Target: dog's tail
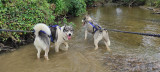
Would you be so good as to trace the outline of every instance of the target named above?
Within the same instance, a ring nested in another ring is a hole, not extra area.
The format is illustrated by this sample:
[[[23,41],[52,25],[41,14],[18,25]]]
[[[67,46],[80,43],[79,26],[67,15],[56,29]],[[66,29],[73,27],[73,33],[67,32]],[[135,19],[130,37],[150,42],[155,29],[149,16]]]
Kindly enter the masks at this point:
[[[51,35],[51,32],[49,28],[46,24],[40,23],[39,23],[35,25],[33,29],[35,30],[35,35],[38,36],[39,35],[39,31],[41,31],[41,30],[45,32],[47,35]]]

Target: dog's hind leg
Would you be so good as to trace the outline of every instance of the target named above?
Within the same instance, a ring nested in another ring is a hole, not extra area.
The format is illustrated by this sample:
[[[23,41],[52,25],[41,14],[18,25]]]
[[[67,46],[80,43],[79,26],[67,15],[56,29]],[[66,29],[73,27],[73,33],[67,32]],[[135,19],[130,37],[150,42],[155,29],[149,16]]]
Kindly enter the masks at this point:
[[[37,48],[37,52],[38,50],[37,54],[37,58],[40,59],[41,48]]]
[[[110,46],[110,42],[108,32],[104,30],[103,33],[104,42],[108,51],[110,52],[112,50],[108,47]]]
[[[98,44],[101,39],[102,41],[102,35],[99,33],[95,33],[94,36],[94,40],[95,50],[99,49],[98,48]]]
[[[44,56],[46,60],[49,60],[48,56],[49,48],[49,47],[45,49],[45,55]]]
[[[108,51],[110,52],[111,50],[109,47],[107,42],[105,40],[104,42]]]
[[[86,29],[85,31],[85,39],[84,40],[88,39],[87,38],[87,35],[88,31]]]

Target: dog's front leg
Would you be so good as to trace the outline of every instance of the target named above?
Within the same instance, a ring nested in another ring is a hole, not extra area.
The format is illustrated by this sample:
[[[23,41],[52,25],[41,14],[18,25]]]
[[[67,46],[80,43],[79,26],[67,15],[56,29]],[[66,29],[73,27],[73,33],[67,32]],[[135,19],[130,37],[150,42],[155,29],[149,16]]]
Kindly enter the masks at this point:
[[[65,42],[64,41],[65,47],[66,45],[65,50],[68,50],[68,46],[69,47],[67,42]]]
[[[55,44],[55,52],[59,52],[59,48],[60,44],[61,43],[57,42]]]
[[[85,30],[85,39],[84,40],[88,39],[87,38],[87,32],[89,31]]]

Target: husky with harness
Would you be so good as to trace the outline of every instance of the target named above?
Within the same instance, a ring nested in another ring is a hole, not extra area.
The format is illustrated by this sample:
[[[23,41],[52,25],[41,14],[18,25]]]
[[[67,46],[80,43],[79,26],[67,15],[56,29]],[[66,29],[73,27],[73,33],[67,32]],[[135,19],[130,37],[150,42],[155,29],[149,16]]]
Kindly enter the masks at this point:
[[[108,51],[110,51],[109,45],[110,47],[110,41],[109,36],[107,30],[103,29],[101,26],[94,22],[90,16],[86,15],[82,21],[83,23],[84,28],[85,26],[85,41],[87,38],[87,34],[88,32],[93,34],[94,40],[95,50],[99,49],[98,48],[98,44],[100,40],[101,41],[103,39],[105,44]]]
[[[68,50],[68,46],[69,48],[67,41],[68,40],[70,40],[72,35],[73,35],[73,27],[70,25],[65,25],[61,27],[57,25],[53,25],[55,26],[50,26],[51,34],[52,34],[53,40],[51,39],[52,42],[55,43],[55,51],[58,52],[59,52],[59,47],[62,43],[65,44],[66,48],[65,46],[65,50]]]
[[[35,37],[34,44],[38,52],[37,53],[37,57],[39,60],[40,56],[41,50],[44,50],[45,51],[45,55],[44,56],[46,60],[49,60],[48,55],[50,45],[50,41],[55,43],[55,51],[58,52],[59,52],[59,47],[63,42],[66,46],[66,48],[64,49],[68,50],[68,46],[69,47],[67,42],[66,41],[71,39],[71,37],[73,34],[73,30],[72,26],[69,26],[65,25],[61,27],[57,26],[59,25],[49,26],[49,28],[46,24],[40,23],[36,24],[34,27],[34,31]]]

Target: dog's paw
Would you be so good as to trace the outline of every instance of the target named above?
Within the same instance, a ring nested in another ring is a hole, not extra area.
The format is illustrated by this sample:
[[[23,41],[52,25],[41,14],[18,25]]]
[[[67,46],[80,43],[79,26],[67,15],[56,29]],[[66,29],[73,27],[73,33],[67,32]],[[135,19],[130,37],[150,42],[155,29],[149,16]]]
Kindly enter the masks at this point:
[[[69,50],[68,49],[68,47],[65,47],[65,51]]]
[[[37,55],[37,59],[40,59],[40,57],[41,56]]]
[[[97,47],[93,49],[95,50],[99,49],[97,48]]]
[[[55,50],[56,53],[60,52],[58,51],[60,50]]]
[[[109,48],[107,48],[108,52],[111,52],[111,49]]]
[[[45,59],[48,60],[49,60],[48,56],[44,56]]]
[[[41,57],[37,57],[38,61],[40,58]]]

